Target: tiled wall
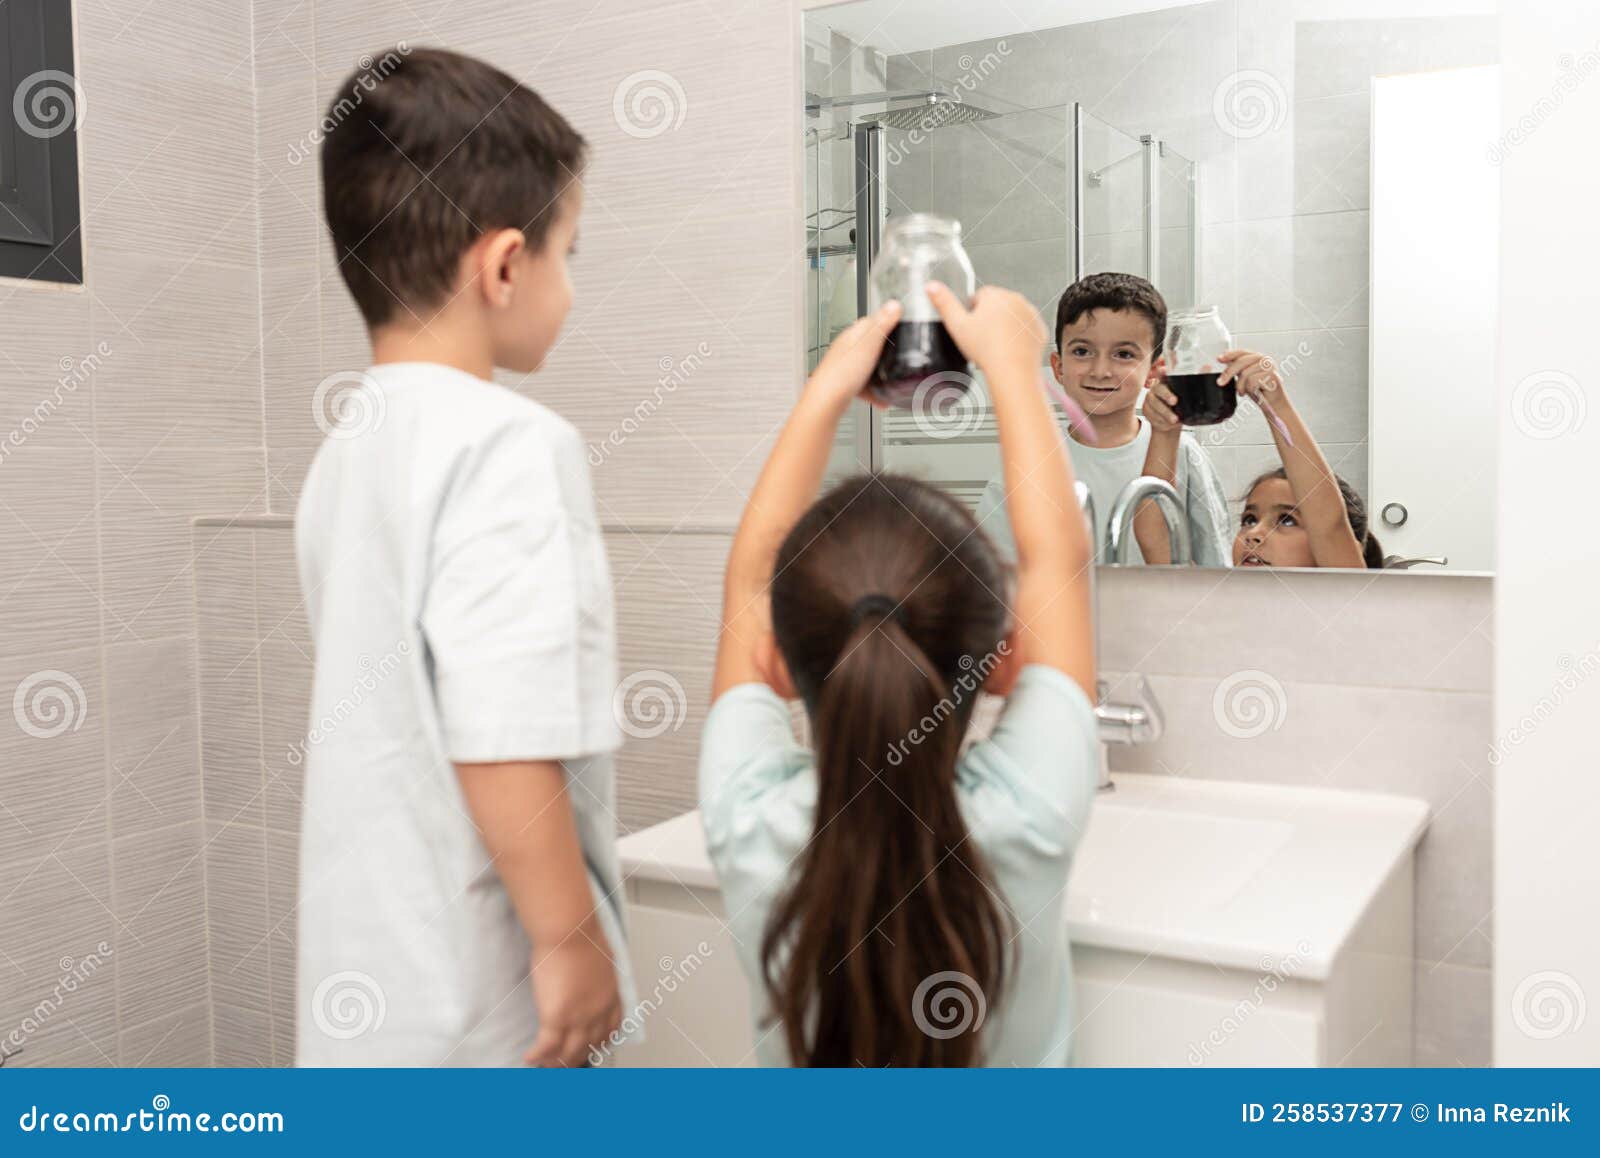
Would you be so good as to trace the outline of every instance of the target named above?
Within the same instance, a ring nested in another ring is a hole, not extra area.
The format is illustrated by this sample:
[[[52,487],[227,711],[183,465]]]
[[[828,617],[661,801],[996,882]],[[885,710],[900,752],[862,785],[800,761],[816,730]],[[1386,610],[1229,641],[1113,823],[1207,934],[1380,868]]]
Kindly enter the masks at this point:
[[[106,0],[75,0],[80,81],[86,106],[79,137],[86,284],[78,289],[0,282],[0,685],[7,704],[26,683],[24,706],[0,723],[0,1034],[7,1065],[208,1063],[212,1060],[190,530],[196,512],[230,514],[267,509],[257,339],[256,217],[250,141],[254,119],[250,13],[230,0],[132,8]]]

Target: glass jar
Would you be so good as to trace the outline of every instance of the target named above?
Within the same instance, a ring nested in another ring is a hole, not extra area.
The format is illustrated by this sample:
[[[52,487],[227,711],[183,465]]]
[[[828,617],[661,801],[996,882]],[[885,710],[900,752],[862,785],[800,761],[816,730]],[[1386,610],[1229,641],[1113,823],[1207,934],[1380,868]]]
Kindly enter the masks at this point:
[[[887,340],[871,378],[870,389],[880,400],[893,405],[909,406],[920,385],[939,374],[941,395],[948,389],[965,389],[972,375],[966,359],[950,336],[925,290],[928,281],[941,281],[966,302],[974,296],[976,279],[971,262],[960,240],[961,226],[957,220],[932,214],[918,213],[889,218],[882,247],[873,264],[869,281],[869,312],[894,299],[902,303],[902,316]]]
[[[1219,386],[1217,380],[1222,368],[1220,355],[1232,348],[1232,340],[1214,305],[1173,311],[1169,316],[1163,347],[1166,383],[1178,400],[1176,412],[1187,427],[1222,423],[1235,414],[1238,395],[1232,385]]]

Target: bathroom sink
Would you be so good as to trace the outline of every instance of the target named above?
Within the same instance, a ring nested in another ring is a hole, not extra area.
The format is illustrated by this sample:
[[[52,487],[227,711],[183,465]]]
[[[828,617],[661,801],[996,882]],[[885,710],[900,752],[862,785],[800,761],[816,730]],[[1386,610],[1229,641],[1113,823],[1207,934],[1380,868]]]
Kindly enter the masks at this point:
[[[1425,803],[1403,797],[1120,773],[1113,790],[1097,797],[1069,879],[1064,916],[1072,945],[1079,1016],[1073,1047],[1077,1065],[1404,1065],[1411,1061],[1413,851],[1429,816]],[[618,1062],[629,1065],[748,1065],[753,1055],[747,986],[739,970],[697,812],[690,812],[626,837],[619,844],[629,908],[630,951],[638,977],[648,978],[684,960],[685,946],[694,946],[695,976],[671,998],[670,1015],[656,1017],[649,1042]]]
[[[1397,796],[1119,773],[1115,790],[1098,798],[1069,880],[1066,914],[1073,942],[1248,969],[1294,957],[1300,976],[1325,979],[1336,954],[1398,863],[1410,853],[1427,823],[1426,803]]]

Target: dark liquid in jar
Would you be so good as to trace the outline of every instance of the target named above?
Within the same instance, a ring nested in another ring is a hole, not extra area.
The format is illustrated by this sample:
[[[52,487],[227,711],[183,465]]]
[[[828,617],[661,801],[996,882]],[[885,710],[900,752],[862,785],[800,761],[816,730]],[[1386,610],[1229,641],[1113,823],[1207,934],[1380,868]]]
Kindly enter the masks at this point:
[[[1168,374],[1166,381],[1169,388],[1177,398],[1177,414],[1185,425],[1194,426],[1217,424],[1231,418],[1235,413],[1238,399],[1233,386],[1218,386],[1218,374],[1212,373]]]
[[[909,406],[918,387],[930,376],[943,373],[970,375],[969,365],[942,322],[904,321],[897,325],[886,341],[871,378],[872,393],[879,399],[892,405]],[[940,382],[940,388],[960,388],[964,383],[953,378]]]

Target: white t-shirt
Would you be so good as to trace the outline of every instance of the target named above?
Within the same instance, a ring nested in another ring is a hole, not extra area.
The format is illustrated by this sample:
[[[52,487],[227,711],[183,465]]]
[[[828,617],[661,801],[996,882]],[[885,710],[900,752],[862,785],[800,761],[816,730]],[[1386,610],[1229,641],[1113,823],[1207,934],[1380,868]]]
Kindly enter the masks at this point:
[[[529,984],[530,944],[468,812],[451,762],[561,759],[591,880],[631,1007],[615,836],[614,751],[621,741],[611,702],[616,684],[615,634],[609,571],[580,436],[564,419],[512,391],[447,366],[412,363],[380,365],[346,402],[346,420],[323,442],[306,479],[295,522],[299,573],[316,650],[311,724],[303,749],[305,769],[298,909],[297,1065],[516,1065],[537,1034],[537,1019]]]
[[[1225,494],[1214,467],[1196,439],[1186,429],[1180,437],[1175,486],[1187,516],[1194,564],[1209,567],[1232,566],[1232,535]],[[1111,508],[1119,494],[1134,479],[1142,475],[1151,435],[1150,425],[1140,417],[1138,434],[1128,443],[1114,448],[1091,447],[1066,438],[1075,476],[1088,486],[1095,502],[1097,559],[1107,562]],[[1008,558],[1016,558],[1015,541],[1006,510],[1003,474],[988,480],[977,510],[977,520]],[[1133,563],[1144,563],[1137,540],[1130,542]]]

